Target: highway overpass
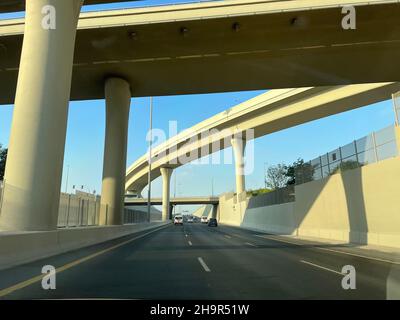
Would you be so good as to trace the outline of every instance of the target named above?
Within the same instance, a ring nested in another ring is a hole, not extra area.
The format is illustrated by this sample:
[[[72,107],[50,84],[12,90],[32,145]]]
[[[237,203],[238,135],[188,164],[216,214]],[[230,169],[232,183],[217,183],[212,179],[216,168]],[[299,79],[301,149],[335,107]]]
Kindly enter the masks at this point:
[[[351,4],[357,7],[357,30],[342,30],[341,23],[343,16],[341,6],[349,4],[347,0],[302,0],[292,1],[228,0],[219,1],[82,13],[78,25],[74,57],[70,100],[104,99],[104,80],[114,75],[129,81],[132,96],[154,96],[297,87],[343,85],[358,83],[398,81],[398,69],[394,66],[400,55],[400,30],[397,26],[400,8],[397,0],[352,0]],[[14,103],[24,29],[24,19],[0,20],[0,104]],[[11,4],[18,5],[24,1],[11,1]],[[84,1],[89,4],[97,1]]]
[[[247,139],[255,138],[323,117],[367,105],[390,98],[391,94],[400,89],[400,83],[379,83],[375,84],[365,84],[331,87],[317,87],[293,89],[275,89],[244,102],[228,110],[218,114],[182,132],[154,148],[152,152],[152,163],[151,180],[163,175],[163,194],[168,202],[170,178],[173,169],[185,164],[233,145],[235,159],[236,187],[237,194],[245,193],[245,180],[243,172],[240,167],[244,164],[243,154],[246,143],[238,143],[234,133],[254,130],[254,137],[248,137],[244,135],[240,139]],[[148,182],[148,155],[144,155],[127,168],[125,190],[139,195]],[[169,205],[165,204],[164,210],[168,210]]]
[[[179,197],[175,198],[170,198],[170,205],[209,205],[207,204],[216,205],[219,203],[219,197]],[[145,198],[133,198],[125,197],[125,206],[142,206],[147,204],[148,200]],[[152,198],[150,202],[152,206],[153,205],[162,205],[163,201],[162,198]]]
[[[261,89],[312,87],[398,81],[398,69],[395,65],[400,53],[398,19],[400,12],[398,1],[352,0],[352,4],[357,8],[357,30],[344,30],[341,25],[343,17],[342,6],[349,4],[342,0],[261,1],[257,0],[235,0],[80,13],[83,0],[38,0],[26,2],[26,18],[0,21],[0,104],[15,104],[6,172],[0,228],[8,230],[52,230],[56,228],[65,142],[68,104],[70,100],[106,99],[106,129],[102,195],[102,208],[110,208],[109,214],[103,211],[99,220],[102,225],[120,225],[123,207],[128,119],[131,97],[235,91]],[[49,25],[44,28],[42,10],[44,5],[52,5],[58,12],[55,29]],[[22,1],[9,0],[0,4],[0,11],[14,10]],[[235,140],[238,147],[234,148],[240,158],[243,147],[239,140]],[[320,117],[337,112],[321,108]],[[166,177],[170,174],[166,167],[163,172]],[[239,181],[237,188],[243,186],[245,181]],[[87,1],[87,5],[100,1]]]
[[[150,202],[152,206],[153,205],[162,205],[162,220],[165,221],[172,218],[173,207],[177,205],[212,205],[211,217],[216,218],[217,216],[219,200],[219,197],[185,197],[169,198],[169,194],[163,194],[163,198],[152,198]],[[146,198],[135,198],[125,197],[125,201],[124,203],[126,207],[139,206],[147,205],[148,201]]]
[[[0,4],[0,13],[14,12],[23,11],[25,10],[25,0],[3,0]],[[84,4],[87,5],[99,4],[106,3],[119,2],[136,1],[134,0],[84,0]]]

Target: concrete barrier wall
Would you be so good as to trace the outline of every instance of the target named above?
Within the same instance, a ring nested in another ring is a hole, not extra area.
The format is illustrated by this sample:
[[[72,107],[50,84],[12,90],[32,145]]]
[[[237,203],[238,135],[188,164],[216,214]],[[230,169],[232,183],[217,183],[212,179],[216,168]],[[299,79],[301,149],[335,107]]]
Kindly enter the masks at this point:
[[[241,226],[245,228],[253,230],[279,234],[292,235],[297,235],[297,228],[294,213],[294,202],[291,203],[287,203],[265,207],[253,208],[246,210]]]
[[[203,216],[203,215],[208,216],[211,214],[212,210],[212,205],[206,205],[202,206],[195,211],[192,215],[199,218]]]
[[[322,239],[335,240],[358,244],[369,244],[381,246],[400,247],[400,158],[396,157],[359,168],[332,175],[324,179],[296,186],[295,191],[296,201],[291,203],[253,208],[248,208],[248,200],[237,202],[236,197],[231,194],[220,196],[220,223],[273,233],[296,235],[303,237],[316,237]]]
[[[400,247],[400,158],[397,157],[352,170],[346,171],[340,174],[336,174],[324,179],[297,186],[296,195],[295,210],[299,226],[298,235],[303,236],[309,236],[329,239],[342,240],[348,242],[360,244],[372,244],[385,246]]]
[[[121,237],[139,232],[156,228],[168,224],[164,222],[154,222],[150,223],[142,223],[130,225],[115,226],[88,227],[65,229],[60,229],[55,231],[39,232],[0,232],[0,270],[22,264],[85,247]]]

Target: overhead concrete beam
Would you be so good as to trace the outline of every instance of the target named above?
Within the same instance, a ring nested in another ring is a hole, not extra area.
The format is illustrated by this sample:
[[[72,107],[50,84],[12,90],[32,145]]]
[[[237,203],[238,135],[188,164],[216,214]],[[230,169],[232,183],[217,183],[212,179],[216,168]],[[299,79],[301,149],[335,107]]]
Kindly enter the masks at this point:
[[[198,3],[82,13],[79,23],[76,44],[71,100],[104,99],[103,83],[105,78],[115,74],[122,76],[131,83],[133,97],[152,96],[318,86],[325,86],[398,81],[398,70],[393,66],[400,55],[400,30],[397,26],[400,13],[400,4],[396,1],[373,0],[369,1],[351,0],[352,5],[357,6],[357,30],[342,30],[341,25],[342,18],[341,5],[347,5],[349,1],[337,0],[255,1],[249,0],[227,0]],[[24,25],[24,19],[0,20],[0,104],[10,104],[14,101]]]
[[[0,4],[0,13],[17,12],[26,10],[25,9],[25,2],[31,0],[2,0]],[[123,2],[134,1],[136,0],[85,0],[85,5],[101,4],[106,3],[119,2]],[[66,1],[64,0],[59,0],[62,1]]]

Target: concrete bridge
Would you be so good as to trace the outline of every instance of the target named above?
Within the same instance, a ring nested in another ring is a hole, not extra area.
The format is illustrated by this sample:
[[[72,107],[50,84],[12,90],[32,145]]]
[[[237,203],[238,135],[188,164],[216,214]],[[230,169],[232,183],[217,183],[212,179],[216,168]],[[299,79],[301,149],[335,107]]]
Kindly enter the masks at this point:
[[[0,227],[7,230],[52,230],[56,228],[67,120],[67,108],[69,100],[106,99],[106,129],[102,195],[102,206],[110,209],[113,214],[101,214],[100,221],[101,225],[120,225],[122,216],[126,157],[127,126],[131,96],[139,96],[217,92],[257,89],[341,85],[398,81],[398,70],[392,66],[400,54],[399,38],[400,32],[396,27],[400,10],[397,1],[353,0],[352,4],[357,7],[357,30],[346,31],[341,28],[342,12],[341,7],[348,4],[342,0],[257,1],[253,0],[222,1],[96,12],[80,14],[83,1],[39,0],[26,2],[26,18],[0,21],[0,104],[15,103],[10,140]],[[42,7],[52,5],[58,14],[56,29],[42,27]],[[0,11],[22,9],[23,1],[10,1],[0,3]],[[114,1],[85,1],[89,4]]]
[[[211,217],[216,218],[217,216],[219,200],[219,197],[181,197],[173,198],[169,199],[169,198],[155,198],[150,200],[150,205],[163,205],[162,219],[165,221],[172,218],[173,207],[177,205],[212,205]],[[147,204],[148,200],[144,198],[133,198],[125,197],[125,206],[131,207],[132,206],[142,206]],[[168,202],[168,211],[165,210],[166,202]]]
[[[179,197],[175,198],[170,198],[170,205],[174,206],[175,205],[209,205],[207,204],[216,205],[219,203],[219,197]],[[136,206],[134,205],[142,206],[147,204],[148,200],[144,198],[133,198],[125,197],[125,206]],[[151,205],[162,205],[164,199],[160,198],[152,198],[150,202]]]
[[[82,4],[114,2],[105,0],[7,0],[0,3],[0,12],[26,9],[26,19],[0,21],[0,104],[15,103],[5,179],[4,197],[0,219],[0,243],[0,268],[9,268],[0,273],[0,298],[89,298],[207,299],[214,297],[229,299],[308,299],[312,298],[369,299],[399,298],[399,260],[392,254],[354,248],[338,243],[321,243],[268,235],[224,226],[212,230],[200,224],[174,228],[165,222],[122,226],[122,211],[124,206],[127,126],[131,97],[262,89],[305,88],[271,92],[262,97],[271,97],[252,106],[259,111],[242,117],[238,112],[226,122],[210,122],[208,127],[237,128],[236,132],[255,127],[256,136],[384,99],[397,88],[399,73],[396,65],[400,52],[399,4],[397,0],[351,0],[357,8],[357,30],[344,31],[341,26],[343,0],[300,0],[294,1],[232,0],[80,14]],[[101,205],[110,211],[101,211],[100,227],[56,230],[69,100],[106,99],[106,131]],[[39,268],[50,263],[57,266],[57,274],[66,275],[57,279],[58,290],[38,290],[43,277]],[[238,196],[244,190],[243,165],[244,140],[233,138],[231,142],[235,153]],[[357,290],[344,290],[340,285],[341,267],[350,265],[357,269]],[[391,170],[372,168],[369,180],[378,181],[382,172],[393,185],[389,196],[396,198],[397,161]],[[42,25],[42,7],[51,4],[57,11],[57,29],[45,29]],[[152,176],[164,175],[163,207],[169,207],[169,180],[172,168],[161,164]],[[128,186],[141,186],[140,167],[147,164],[139,163],[128,174]],[[389,238],[398,235],[398,214],[391,217]],[[387,216],[380,209],[383,202],[376,206],[380,212],[370,221],[376,225]],[[350,219],[355,228],[370,226]],[[353,210],[360,212],[357,203],[343,201],[342,205],[355,204]],[[332,222],[337,219],[336,209],[332,221],[321,215],[321,220]],[[384,185],[373,185],[374,196]],[[21,268],[11,268],[18,264],[26,264]],[[210,272],[214,283],[209,286]],[[329,197],[334,203],[337,195]]]
[[[187,129],[154,148],[152,152],[152,167],[151,176],[152,180],[162,175],[163,179],[163,218],[167,219],[169,210],[170,180],[173,169],[195,160],[232,146],[234,157],[236,181],[236,192],[239,197],[245,192],[245,178],[243,170],[246,142],[252,139],[316,119],[370,104],[390,98],[391,93],[400,89],[400,83],[376,83],[329,87],[317,87],[293,89],[276,89],[260,95],[212,117]],[[148,182],[148,155],[144,155],[127,168],[125,190],[139,195]],[[237,133],[246,133],[249,129],[254,130],[254,135],[250,137],[243,134],[237,135]]]

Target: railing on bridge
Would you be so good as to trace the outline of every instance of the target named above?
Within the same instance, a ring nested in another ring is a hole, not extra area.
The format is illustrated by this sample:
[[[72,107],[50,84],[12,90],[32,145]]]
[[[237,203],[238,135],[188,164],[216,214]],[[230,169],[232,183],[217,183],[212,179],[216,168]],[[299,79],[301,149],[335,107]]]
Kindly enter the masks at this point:
[[[395,130],[395,126],[390,126],[345,145],[312,160],[295,169],[295,175],[296,185],[308,182],[322,179],[338,172],[357,168],[369,164],[384,160],[398,155]]]

